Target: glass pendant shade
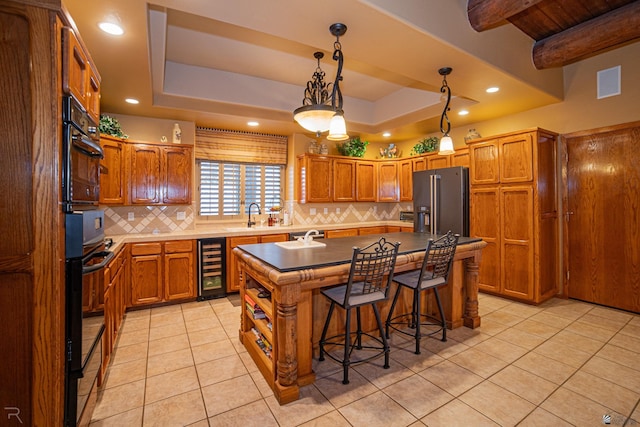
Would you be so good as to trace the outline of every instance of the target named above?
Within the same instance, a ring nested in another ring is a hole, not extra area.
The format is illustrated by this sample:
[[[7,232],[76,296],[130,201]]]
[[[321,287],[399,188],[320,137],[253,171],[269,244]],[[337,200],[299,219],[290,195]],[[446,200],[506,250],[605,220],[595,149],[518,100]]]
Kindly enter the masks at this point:
[[[330,123],[329,134],[327,137],[328,140],[335,141],[340,141],[348,139],[349,137],[346,131],[346,124],[343,115],[336,113],[331,119]]]
[[[314,104],[316,105],[307,105],[299,108],[294,111],[294,120],[305,129],[309,131],[314,132],[317,134],[324,132],[330,129],[330,123],[332,118],[336,113],[330,105]]]
[[[442,137],[440,141],[439,150],[438,154],[441,155],[447,155],[454,154],[455,152],[453,146],[453,142],[451,137],[447,135],[446,135]]]

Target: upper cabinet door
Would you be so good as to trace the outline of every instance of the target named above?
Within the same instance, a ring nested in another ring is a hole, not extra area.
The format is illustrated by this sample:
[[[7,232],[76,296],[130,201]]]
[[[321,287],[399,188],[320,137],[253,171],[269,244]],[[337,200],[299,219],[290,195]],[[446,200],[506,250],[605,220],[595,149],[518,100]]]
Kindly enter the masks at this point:
[[[191,204],[191,199],[192,154],[191,148],[177,147],[163,147],[162,152],[163,184],[163,204]]]
[[[63,89],[65,93],[73,95],[86,109],[87,95],[87,90],[86,86],[88,81],[89,65],[87,56],[73,30],[68,27],[64,27],[62,32],[63,50]]]
[[[500,170],[498,152],[499,154],[498,144],[498,140],[491,140],[479,143],[469,145],[470,161],[470,185],[493,184],[498,184],[500,181]]]
[[[123,142],[108,136],[102,136],[100,141],[104,154],[104,158],[100,160],[100,204],[115,205],[121,205],[125,203],[125,147]]]
[[[369,161],[356,161],[356,201],[362,201],[375,202],[377,194],[377,176],[376,163]]]
[[[500,149],[500,183],[528,182],[533,180],[533,137],[531,132],[499,139]]]
[[[391,161],[387,162],[378,163],[378,202],[395,202],[399,201],[398,180],[398,166],[396,161]]]
[[[356,182],[355,178],[356,174],[356,163],[354,160],[344,159],[333,159],[333,175],[334,189],[333,200],[336,202],[340,202],[355,201],[356,186]]]
[[[130,195],[132,204],[157,204],[161,202],[160,189],[161,176],[160,173],[160,147],[151,145],[136,144],[132,144],[130,148],[131,173],[130,176]]]
[[[93,66],[88,66],[88,80],[86,86],[86,102],[87,112],[96,123],[99,123],[100,117],[100,95],[101,83],[99,75]]]

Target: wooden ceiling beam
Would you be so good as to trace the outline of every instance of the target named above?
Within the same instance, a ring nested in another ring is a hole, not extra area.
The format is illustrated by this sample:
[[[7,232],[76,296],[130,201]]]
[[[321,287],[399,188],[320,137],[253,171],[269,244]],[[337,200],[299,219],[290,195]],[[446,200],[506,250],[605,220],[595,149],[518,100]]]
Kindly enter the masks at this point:
[[[537,69],[543,69],[563,66],[602,52],[606,50],[640,38],[640,1],[636,1],[559,33],[548,37],[535,43],[533,49],[533,61]]]
[[[539,3],[544,0],[468,0],[467,13],[469,22],[474,29],[479,32],[496,27],[509,18]]]

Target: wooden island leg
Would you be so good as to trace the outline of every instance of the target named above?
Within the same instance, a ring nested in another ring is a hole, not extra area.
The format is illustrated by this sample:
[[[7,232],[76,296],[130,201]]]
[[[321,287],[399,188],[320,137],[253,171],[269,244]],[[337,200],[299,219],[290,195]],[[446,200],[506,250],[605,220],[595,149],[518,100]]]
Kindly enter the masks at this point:
[[[297,383],[297,299],[299,292],[296,287],[284,286],[277,292],[276,305],[276,326],[275,330],[277,342],[276,381],[276,389],[274,391],[280,404],[285,404],[299,399],[299,387]]]

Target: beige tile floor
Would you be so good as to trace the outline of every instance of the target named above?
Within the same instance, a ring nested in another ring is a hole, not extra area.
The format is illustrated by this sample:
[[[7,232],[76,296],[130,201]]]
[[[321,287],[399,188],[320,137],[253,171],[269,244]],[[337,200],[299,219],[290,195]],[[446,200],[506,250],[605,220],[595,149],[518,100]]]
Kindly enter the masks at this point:
[[[480,295],[481,327],[477,329],[459,328],[449,332],[446,344],[434,338],[423,340],[422,355],[412,354],[412,343],[394,335],[390,369],[382,369],[380,359],[351,369],[349,385],[341,385],[341,367],[333,361],[314,362],[317,379],[314,384],[302,388],[300,400],[284,406],[279,405],[253,362],[238,340],[240,308],[233,298],[190,303],[127,313],[105,384],[99,395],[91,426],[332,426],[570,426],[602,426],[605,414],[610,416],[610,425],[640,426],[640,316],[577,301],[554,299],[538,307],[526,305],[491,296]]]

